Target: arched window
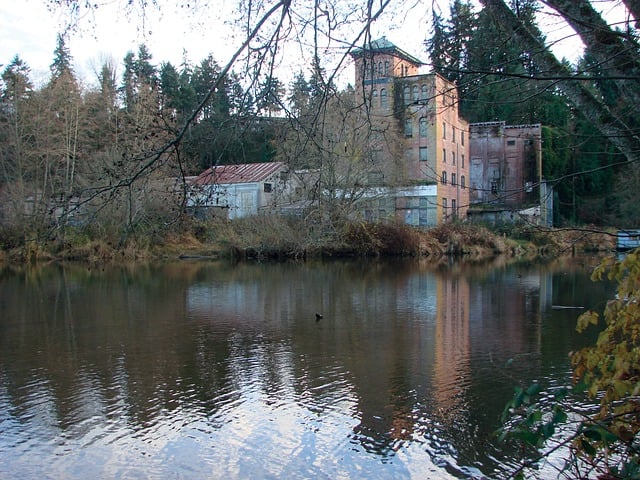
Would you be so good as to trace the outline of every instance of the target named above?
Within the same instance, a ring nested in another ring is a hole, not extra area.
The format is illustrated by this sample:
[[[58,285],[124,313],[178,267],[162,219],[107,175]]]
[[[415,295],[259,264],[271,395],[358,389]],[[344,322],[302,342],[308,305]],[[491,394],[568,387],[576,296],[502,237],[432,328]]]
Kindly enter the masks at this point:
[[[419,120],[419,136],[423,138],[427,136],[427,121],[426,117],[421,117]]]
[[[383,107],[387,107],[387,90],[383,88],[380,92],[380,106]]]
[[[411,102],[410,94],[410,90],[409,86],[405,86],[403,91],[404,99],[404,103],[405,105],[409,105]]]
[[[371,93],[371,105],[377,106],[378,104],[378,91],[375,89],[373,89]]]
[[[383,64],[381,60],[378,64],[378,74],[380,77],[385,76],[386,76],[386,72],[383,72]]]
[[[413,122],[411,118],[410,117],[405,119],[405,136],[408,137],[412,137],[413,135]]]
[[[384,64],[384,75],[385,77],[388,76],[389,70],[389,61],[385,61]]]
[[[426,84],[421,86],[421,100],[427,100],[428,98],[428,88]]]
[[[417,102],[419,99],[419,89],[417,85],[414,85],[412,91],[412,98],[414,102]]]

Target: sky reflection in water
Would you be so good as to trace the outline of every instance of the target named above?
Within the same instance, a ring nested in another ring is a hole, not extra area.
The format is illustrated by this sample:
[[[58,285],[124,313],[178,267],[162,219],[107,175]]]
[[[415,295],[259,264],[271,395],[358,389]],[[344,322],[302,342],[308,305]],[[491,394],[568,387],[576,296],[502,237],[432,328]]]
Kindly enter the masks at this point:
[[[78,267],[1,272],[0,280],[0,477],[45,478],[442,478],[499,477],[512,462],[510,451],[497,443],[493,433],[515,383],[541,379],[551,385],[568,380],[567,352],[587,341],[574,334],[576,311],[551,311],[552,303],[599,307],[610,290],[587,279],[592,260],[538,266],[437,268],[414,259],[410,261],[247,265],[187,263],[95,271]],[[503,367],[510,357],[515,360],[509,372]],[[322,312],[324,319],[316,321],[315,312]]]

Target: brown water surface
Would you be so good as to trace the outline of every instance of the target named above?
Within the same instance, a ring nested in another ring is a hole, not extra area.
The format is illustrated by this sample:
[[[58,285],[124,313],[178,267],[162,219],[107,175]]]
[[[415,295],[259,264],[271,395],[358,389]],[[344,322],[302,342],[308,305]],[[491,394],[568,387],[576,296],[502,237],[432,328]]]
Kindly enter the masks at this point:
[[[318,263],[242,264],[191,262],[127,268],[54,267],[0,271],[0,478],[76,479],[97,478],[276,479],[337,478],[500,478],[514,466],[516,453],[498,442],[494,434],[515,385],[539,380],[546,390],[570,382],[568,352],[593,339],[574,333],[579,309],[552,309],[553,305],[601,308],[613,288],[588,280],[593,258],[560,260],[547,264],[469,266],[458,264],[436,268],[420,260]]]

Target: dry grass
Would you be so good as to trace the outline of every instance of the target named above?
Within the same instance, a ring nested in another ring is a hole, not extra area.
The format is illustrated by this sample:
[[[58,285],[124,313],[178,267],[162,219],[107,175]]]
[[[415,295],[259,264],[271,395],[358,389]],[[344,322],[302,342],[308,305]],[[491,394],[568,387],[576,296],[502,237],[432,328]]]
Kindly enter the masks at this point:
[[[358,253],[362,255],[419,255],[421,247],[421,236],[419,231],[403,224],[375,223],[355,223],[346,225],[343,241],[345,248],[350,251]]]
[[[443,224],[427,231],[427,234],[436,240],[439,246],[443,249],[445,254],[454,255],[472,254],[476,255],[487,254],[493,255],[512,252],[515,245],[504,238],[492,232],[485,227],[471,224],[453,223],[447,224]]]
[[[314,218],[292,219],[279,216],[257,216],[231,221],[218,219],[204,222],[187,219],[164,230],[156,229],[134,232],[108,231],[91,228],[68,229],[63,238],[47,242],[30,241],[0,252],[0,263],[33,263],[57,259],[98,263],[145,260],[155,258],[203,257],[216,258],[223,256],[265,259],[302,258],[318,256],[428,256],[435,258],[450,256],[463,256],[474,259],[487,258],[502,254],[522,257],[540,255],[549,256],[581,251],[612,250],[615,246],[615,236],[595,229],[551,230],[531,227],[515,226],[496,232],[479,225],[463,223],[448,223],[427,230],[419,229],[398,223],[377,223],[334,221]]]

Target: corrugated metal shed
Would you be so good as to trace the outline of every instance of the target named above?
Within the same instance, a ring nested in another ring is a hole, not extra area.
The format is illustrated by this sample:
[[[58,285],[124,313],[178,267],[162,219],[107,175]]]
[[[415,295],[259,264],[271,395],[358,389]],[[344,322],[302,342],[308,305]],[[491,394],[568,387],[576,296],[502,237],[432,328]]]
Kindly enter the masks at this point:
[[[240,164],[232,165],[223,165],[212,167],[206,170],[197,177],[194,182],[195,185],[226,184],[251,183],[262,181],[274,173],[286,167],[283,162],[265,162],[263,163]]]

